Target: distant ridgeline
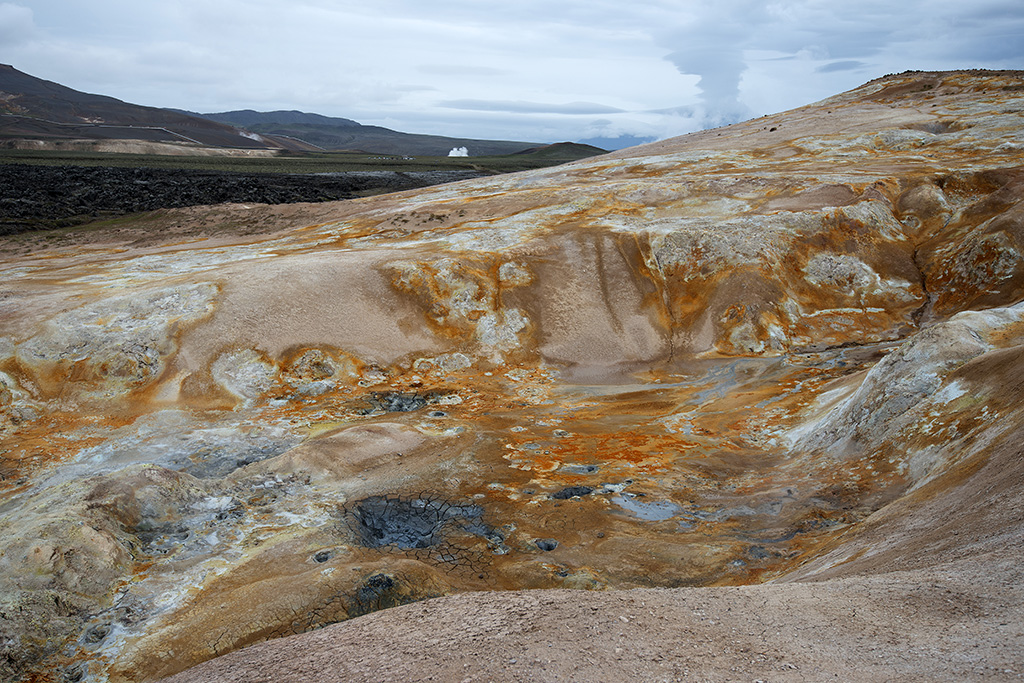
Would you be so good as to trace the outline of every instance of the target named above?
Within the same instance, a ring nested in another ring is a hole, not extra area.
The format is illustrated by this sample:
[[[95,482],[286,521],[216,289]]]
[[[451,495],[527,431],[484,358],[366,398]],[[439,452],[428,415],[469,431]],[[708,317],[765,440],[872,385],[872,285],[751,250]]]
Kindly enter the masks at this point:
[[[482,140],[404,133],[377,126],[363,125],[349,119],[323,116],[318,114],[290,111],[257,112],[249,110],[207,114],[190,114],[212,121],[231,124],[262,135],[297,139],[325,150],[363,151],[372,153],[432,156],[447,156],[453,148],[467,148],[472,156],[483,156],[513,154],[539,145],[534,142]]]
[[[139,140],[146,142],[237,149],[301,152],[345,150],[384,154],[432,156],[447,156],[451,149],[466,147],[472,156],[507,155],[538,147],[537,142],[482,140],[404,133],[377,126],[369,126],[347,119],[293,111],[257,112],[248,110],[206,114],[136,105],[107,96],[85,93],[23,73],[9,65],[0,65],[0,147],[10,147],[13,140],[31,140],[52,144],[61,141],[116,141]],[[602,149],[584,145],[578,158],[603,153]]]

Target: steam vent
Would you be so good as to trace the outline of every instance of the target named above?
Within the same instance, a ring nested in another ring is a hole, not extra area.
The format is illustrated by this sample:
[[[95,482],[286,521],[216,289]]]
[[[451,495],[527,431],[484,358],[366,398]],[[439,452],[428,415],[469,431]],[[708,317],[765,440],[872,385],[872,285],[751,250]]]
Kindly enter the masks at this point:
[[[1024,78],[1021,72],[912,73],[890,76],[801,109],[560,166],[354,201],[286,207],[232,205],[162,212],[160,232],[132,228],[131,222],[51,239],[3,238],[0,257],[0,677],[28,681],[174,681],[545,680],[1019,680],[1024,672]]]

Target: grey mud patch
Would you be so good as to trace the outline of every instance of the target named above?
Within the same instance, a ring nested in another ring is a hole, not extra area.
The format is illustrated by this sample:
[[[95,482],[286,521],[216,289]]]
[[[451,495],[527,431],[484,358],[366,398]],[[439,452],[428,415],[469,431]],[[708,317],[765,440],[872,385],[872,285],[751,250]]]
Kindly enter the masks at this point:
[[[368,548],[407,553],[451,569],[468,568],[477,572],[485,562],[485,554],[475,548],[482,539],[493,552],[501,553],[504,549],[504,533],[484,521],[484,508],[475,504],[461,504],[424,493],[408,498],[400,497],[374,496],[357,501],[345,507],[342,512],[345,523],[361,545]]]
[[[356,411],[364,415],[370,415],[384,413],[411,412],[420,410],[428,406],[441,405],[452,405],[462,401],[454,394],[436,391],[430,391],[422,393],[390,391],[374,392],[359,401],[364,405]],[[435,410],[430,413],[430,417],[445,417],[446,415],[443,411]]]
[[[622,493],[611,498],[612,503],[646,521],[664,521],[680,515],[684,512],[683,508],[669,501],[640,501],[634,494]]]
[[[187,473],[200,479],[213,480],[219,479],[244,466],[280,455],[301,442],[301,437],[286,428],[241,422],[213,420],[197,427],[191,416],[181,411],[164,410],[140,418],[134,423],[107,434],[105,443],[83,449],[73,461],[57,469],[46,484],[51,485],[98,474],[112,472],[132,464],[150,464]],[[95,431],[88,428],[81,433],[87,437]]]
[[[226,445],[214,445],[204,446],[185,457],[172,461],[171,465],[201,479],[219,479],[242,467],[280,455],[295,445],[295,439],[280,441],[261,436],[252,437],[241,443]]]

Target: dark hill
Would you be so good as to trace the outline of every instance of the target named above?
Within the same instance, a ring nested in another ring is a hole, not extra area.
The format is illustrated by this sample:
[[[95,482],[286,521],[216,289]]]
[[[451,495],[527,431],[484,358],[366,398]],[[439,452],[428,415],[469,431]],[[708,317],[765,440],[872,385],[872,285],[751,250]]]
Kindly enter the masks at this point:
[[[75,140],[142,140],[152,142],[194,143],[211,147],[253,149],[270,149],[304,152],[324,150],[362,151],[373,154],[417,156],[446,156],[453,148],[466,147],[471,157],[510,155],[528,151],[546,158],[568,161],[603,153],[599,148],[582,145],[573,148],[541,145],[535,142],[472,139],[408,133],[377,126],[364,125],[349,119],[295,111],[260,112],[245,110],[208,114],[136,105],[107,96],[85,93],[23,73],[9,65],[0,65],[0,141],[24,139],[52,141]]]
[[[516,154],[528,155],[538,158],[557,160],[577,160],[607,153],[608,151],[592,145],[570,142],[563,142],[526,149]]]
[[[248,109],[234,111],[206,114],[199,114],[191,112],[181,112],[187,114],[246,128],[265,124],[276,125],[314,125],[340,127],[359,127],[363,125],[353,120],[337,117],[330,117],[314,113],[308,113],[295,110],[263,112]]]
[[[4,94],[0,106],[0,137],[17,138],[137,139],[172,142],[195,142],[205,145],[254,149],[283,147],[280,143],[246,136],[233,126],[169,110],[127,103],[112,97],[81,92],[53,82],[37,78],[21,72],[9,65],[0,65],[0,89]]]

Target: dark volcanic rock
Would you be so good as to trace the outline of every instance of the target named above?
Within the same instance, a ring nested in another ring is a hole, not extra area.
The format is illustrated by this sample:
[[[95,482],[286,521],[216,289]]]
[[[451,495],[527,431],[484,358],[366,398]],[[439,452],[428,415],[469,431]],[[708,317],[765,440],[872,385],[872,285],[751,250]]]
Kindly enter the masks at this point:
[[[373,193],[394,192],[482,176],[474,171],[446,171],[406,173],[390,171],[354,172],[319,174],[241,173],[171,169],[67,166],[40,166],[21,164],[1,164],[0,172],[0,235],[72,226],[102,218],[160,209],[226,203],[249,203],[272,204],[345,200]]]
[[[594,488],[586,486],[573,486],[564,488],[557,492],[552,494],[552,498],[565,500],[575,497],[580,497],[588,495],[593,492]]]

